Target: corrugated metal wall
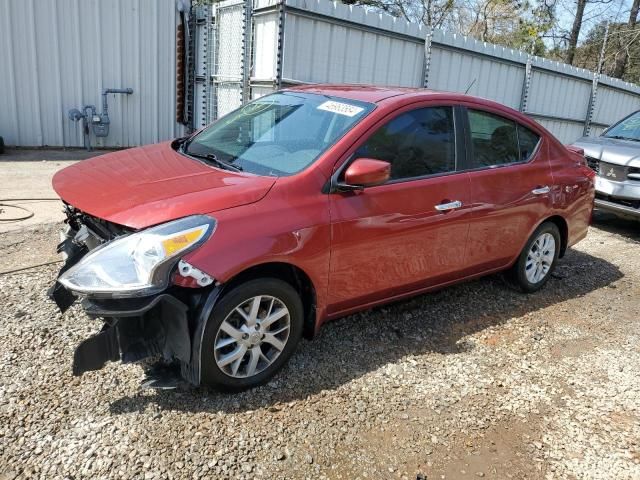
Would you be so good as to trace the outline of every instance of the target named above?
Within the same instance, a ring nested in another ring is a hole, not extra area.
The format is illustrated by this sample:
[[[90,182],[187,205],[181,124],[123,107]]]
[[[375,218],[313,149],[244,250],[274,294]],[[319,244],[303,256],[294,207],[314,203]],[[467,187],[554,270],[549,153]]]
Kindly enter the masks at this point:
[[[361,8],[353,9],[342,4],[326,1],[313,3],[315,12],[337,21],[330,21],[307,14],[307,2],[303,0],[289,0],[286,4],[284,51],[282,74],[285,83],[288,79],[306,82],[352,83],[371,83],[404,86],[421,84],[423,71],[421,62],[416,62],[415,58],[421,58],[424,49],[423,42],[410,40],[420,35],[421,30],[418,26],[386,16],[370,13]]]
[[[0,6],[0,134],[8,145],[35,146],[83,146],[81,125],[67,119],[67,111],[90,103],[101,110],[101,93],[104,88],[133,88],[133,95],[109,95],[110,135],[91,142],[100,146],[121,147],[152,143],[178,136],[183,130],[175,121],[175,36],[177,17],[174,0],[1,0]]]
[[[195,128],[212,120],[240,105],[244,99],[254,98],[289,84],[325,82],[371,83],[385,85],[418,86],[469,93],[492,99],[526,112],[567,143],[580,136],[589,117],[592,134],[640,107],[640,87],[602,76],[595,96],[592,89],[594,73],[438,30],[429,35],[425,27],[328,0],[226,0],[204,10],[204,21],[196,28],[197,52],[194,92]],[[184,129],[175,122],[175,32],[177,17],[174,0],[4,0],[0,2],[0,133],[8,145],[39,146],[83,146],[82,126],[67,119],[67,110],[91,103],[101,110],[101,91],[105,88],[133,88],[133,95],[109,95],[110,133],[106,139],[91,139],[97,146],[122,147],[151,143],[180,136]]]
[[[596,95],[592,91],[594,73],[499,46],[434,29],[430,37],[426,28],[355,6],[324,0],[254,0],[253,69],[251,73],[252,99],[283,86],[301,83],[340,82],[423,87],[468,93],[494,100],[529,114],[551,131],[563,142],[570,142],[581,136],[588,118],[591,134],[597,134],[607,125],[640,108],[640,87],[604,76],[600,77]],[[595,101],[590,115],[592,97]]]
[[[433,89],[463,92],[497,101],[516,109],[519,107],[525,72],[524,65],[527,59],[526,54],[499,46],[483,44],[473,39],[459,35],[449,34],[439,30],[434,32],[431,49],[431,60],[428,75],[428,86]],[[413,86],[422,86],[421,82]],[[415,59],[420,62],[420,56]]]

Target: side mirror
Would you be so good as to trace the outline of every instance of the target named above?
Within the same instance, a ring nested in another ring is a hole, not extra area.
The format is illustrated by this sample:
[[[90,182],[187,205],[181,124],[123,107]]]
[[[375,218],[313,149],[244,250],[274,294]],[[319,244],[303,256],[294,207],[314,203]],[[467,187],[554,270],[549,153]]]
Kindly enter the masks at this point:
[[[349,165],[344,175],[344,184],[338,186],[348,190],[359,189],[382,184],[389,180],[390,176],[391,166],[389,162],[379,160],[364,158],[358,158]]]

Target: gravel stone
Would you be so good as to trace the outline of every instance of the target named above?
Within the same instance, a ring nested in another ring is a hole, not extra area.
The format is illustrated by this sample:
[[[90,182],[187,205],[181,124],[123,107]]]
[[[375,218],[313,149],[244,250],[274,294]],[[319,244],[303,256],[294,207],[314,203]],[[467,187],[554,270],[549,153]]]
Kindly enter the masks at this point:
[[[100,330],[101,322],[87,318],[78,305],[61,315],[45,295],[59,265],[0,276],[0,479],[133,478],[357,479],[444,478],[474,477],[528,479],[640,479],[640,287],[640,229],[636,223],[598,217],[586,240],[569,250],[545,289],[525,296],[509,289],[500,276],[492,276],[392,305],[363,312],[326,325],[313,342],[303,341],[288,366],[268,385],[240,394],[224,394],[201,388],[170,391],[139,390],[143,370],[137,365],[108,364],[104,369],[75,378],[71,374],[72,353],[79,342]],[[38,250],[55,248],[58,226],[41,227],[3,234],[0,263],[31,265]]]

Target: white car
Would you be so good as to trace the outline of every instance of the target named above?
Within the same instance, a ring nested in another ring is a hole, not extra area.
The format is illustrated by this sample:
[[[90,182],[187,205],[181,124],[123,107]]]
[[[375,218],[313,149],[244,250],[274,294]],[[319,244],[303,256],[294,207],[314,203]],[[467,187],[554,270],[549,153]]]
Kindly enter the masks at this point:
[[[597,173],[595,206],[599,209],[609,211],[622,216],[640,218],[640,111],[636,111],[607,129],[598,137],[583,137],[572,145],[583,149],[588,165]]]

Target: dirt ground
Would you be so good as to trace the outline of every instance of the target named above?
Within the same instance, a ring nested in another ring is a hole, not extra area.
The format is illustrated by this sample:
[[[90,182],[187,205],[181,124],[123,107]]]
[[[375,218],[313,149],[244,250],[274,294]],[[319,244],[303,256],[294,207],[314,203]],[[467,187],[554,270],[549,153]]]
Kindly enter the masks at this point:
[[[82,150],[67,150],[13,149],[0,156],[0,233],[19,230],[30,226],[59,221],[63,219],[60,203],[51,185],[51,179],[57,171],[80,160],[93,157],[107,152],[100,150],[89,152]],[[19,218],[33,214],[29,219],[11,222],[11,218]]]
[[[499,274],[403,302],[357,314],[326,325],[314,342],[303,342],[287,367],[269,385],[233,396],[200,389],[169,391],[140,390],[141,369],[137,366],[113,364],[75,379],[70,373],[74,346],[101,328],[76,306],[62,316],[44,296],[59,266],[55,265],[0,276],[0,479],[29,478],[132,478],[453,479],[476,478],[517,479],[640,479],[640,224],[598,214],[586,240],[569,250],[546,287],[534,295],[522,295],[507,288]],[[56,242],[56,225],[42,224],[0,233],[0,271],[51,260]]]
[[[139,367],[114,365],[78,379],[69,374],[74,345],[99,328],[76,308],[61,316],[43,294],[57,271],[55,265],[0,277],[1,314],[0,329],[0,474],[0,478],[484,478],[548,478],[640,479],[640,375],[638,257],[640,236],[637,224],[601,218],[585,241],[570,251],[547,288],[529,297],[508,290],[498,275],[350,317],[326,326],[317,340],[303,343],[287,369],[267,386],[240,395],[223,395],[201,389],[171,392],[139,391]],[[56,240],[54,225],[3,234],[1,268],[48,259]]]

